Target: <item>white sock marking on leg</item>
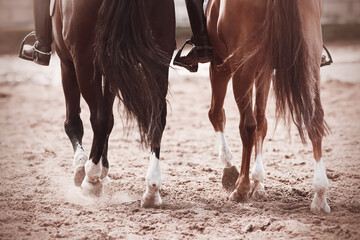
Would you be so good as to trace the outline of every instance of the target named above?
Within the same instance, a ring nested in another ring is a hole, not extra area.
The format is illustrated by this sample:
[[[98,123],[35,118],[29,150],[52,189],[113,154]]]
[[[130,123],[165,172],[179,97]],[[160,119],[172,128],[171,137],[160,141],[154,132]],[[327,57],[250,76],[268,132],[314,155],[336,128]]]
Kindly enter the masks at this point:
[[[313,187],[315,192],[313,200],[311,206],[311,211],[314,213],[319,213],[323,211],[330,214],[331,210],[327,202],[326,196],[326,192],[328,187],[328,180],[326,174],[325,168],[322,160],[321,158],[319,162],[315,161],[314,162],[314,172]]]
[[[73,163],[73,167],[75,168],[80,165],[84,165],[88,159],[88,157],[84,151],[81,147],[82,146],[78,145],[74,155]]]
[[[261,182],[265,177],[265,171],[263,165],[261,149],[261,139],[257,144],[257,148],[258,150],[255,162],[255,164],[252,170],[251,175],[253,180],[256,181]]]
[[[315,192],[320,196],[324,194],[325,194],[326,191],[328,187],[328,180],[326,174],[325,169],[322,158],[321,158],[319,162],[314,161],[314,172],[313,187]]]
[[[88,160],[85,165],[85,170],[88,182],[95,182],[99,181],[102,171],[102,166],[101,161],[96,165],[90,160]]]
[[[159,160],[155,155],[153,152],[150,157],[150,161],[149,166],[147,173],[146,180],[146,186],[147,184],[146,190],[143,196],[141,206],[143,207],[147,207],[158,206],[162,204],[162,200],[159,191],[161,189],[162,181],[160,165]]]
[[[158,160],[154,153],[152,153],[150,157],[150,161],[148,171],[147,170],[146,182],[148,187],[154,187],[160,189],[160,188],[162,184],[162,179],[160,166],[159,159]]]
[[[220,161],[224,164],[225,167],[231,167],[233,166],[232,159],[232,154],[227,142],[224,132],[215,132],[218,140],[219,146],[219,157]]]

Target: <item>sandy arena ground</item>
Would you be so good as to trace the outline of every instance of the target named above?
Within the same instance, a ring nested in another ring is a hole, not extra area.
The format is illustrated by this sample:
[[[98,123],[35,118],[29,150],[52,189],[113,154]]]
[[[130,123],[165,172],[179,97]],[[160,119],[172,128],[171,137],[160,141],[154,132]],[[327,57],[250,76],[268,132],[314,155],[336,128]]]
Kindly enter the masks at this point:
[[[1,56],[0,64],[0,239],[122,239],[337,239],[360,239],[360,69],[360,43],[337,43],[328,45],[336,62],[331,67],[323,68],[322,99],[327,121],[333,132],[323,141],[323,155],[329,181],[328,201],[333,211],[328,215],[314,215],[308,210],[313,196],[312,185],[313,161],[311,144],[302,145],[293,126],[290,139],[281,123],[274,132],[274,104],[271,96],[267,112],[269,129],[265,144],[263,157],[267,177],[264,182],[267,195],[261,199],[250,199],[246,202],[238,204],[227,201],[229,193],[221,188],[222,167],[217,158],[217,145],[214,132],[207,116],[210,102],[210,85],[205,64],[199,74],[190,74],[178,68],[171,70],[168,121],[163,140],[161,162],[163,177],[162,197],[164,204],[161,209],[140,209],[140,199],[145,189],[145,175],[147,170],[149,154],[148,150],[139,148],[137,132],[126,138],[117,108],[115,126],[110,139],[109,154],[111,183],[105,186],[103,198],[89,199],[82,196],[79,189],[74,187],[72,177],[72,147],[63,129],[65,114],[64,99],[60,82],[60,73],[58,60],[54,56],[50,69],[20,60],[15,56]],[[225,105],[227,113],[226,133],[237,167],[240,163],[242,145],[238,130],[239,115],[230,88]],[[82,101],[82,116],[85,131],[84,148],[89,153],[92,136],[87,105]]]

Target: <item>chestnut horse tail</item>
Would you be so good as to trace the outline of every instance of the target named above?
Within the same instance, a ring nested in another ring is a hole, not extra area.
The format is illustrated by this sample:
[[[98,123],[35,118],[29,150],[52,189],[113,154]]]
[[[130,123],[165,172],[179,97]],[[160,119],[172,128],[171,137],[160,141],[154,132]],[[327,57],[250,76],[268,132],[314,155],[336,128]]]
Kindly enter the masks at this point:
[[[95,66],[102,72],[104,79],[109,85],[111,90],[119,97],[120,101],[124,106],[126,114],[126,120],[130,120],[134,119],[137,121],[141,138],[141,143],[145,146],[157,147],[160,143],[163,129],[161,118],[161,113],[166,107],[167,79],[164,75],[164,68],[168,66],[169,60],[165,53],[158,47],[152,34],[147,14],[146,5],[147,0],[104,0],[98,14],[98,20],[96,28],[95,53]]]
[[[255,67],[257,72],[256,81],[266,81],[272,76],[273,85],[276,101],[277,115],[277,119],[283,118],[287,124],[291,118],[298,129],[302,143],[306,142],[305,132],[313,136],[315,140],[320,139],[326,134],[328,128],[322,116],[315,116],[315,95],[317,78],[316,73],[321,64],[316,64],[306,42],[303,31],[298,4],[298,0],[268,0],[266,16],[263,27],[239,48],[246,49],[244,57],[240,61],[239,65],[243,66],[256,63],[261,63]]]

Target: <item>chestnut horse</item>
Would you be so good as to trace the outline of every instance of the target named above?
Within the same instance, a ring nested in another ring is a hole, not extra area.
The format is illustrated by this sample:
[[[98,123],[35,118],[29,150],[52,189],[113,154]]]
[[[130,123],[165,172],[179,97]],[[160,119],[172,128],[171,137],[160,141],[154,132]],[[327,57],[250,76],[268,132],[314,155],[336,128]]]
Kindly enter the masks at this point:
[[[228,189],[234,189],[229,198],[237,202],[244,199],[255,190],[263,187],[262,182],[265,176],[262,160],[262,148],[267,129],[267,121],[265,115],[265,111],[271,80],[273,84],[276,99],[277,117],[283,117],[286,121],[293,120],[299,131],[301,140],[305,142],[307,133],[313,145],[314,159],[314,175],[313,186],[315,194],[311,207],[312,212],[331,212],[325,196],[328,186],[328,181],[322,159],[322,138],[329,131],[324,119],[324,113],[320,99],[320,67],[322,56],[322,37],[320,20],[321,16],[321,1],[315,0],[242,0],[231,1],[221,0],[209,0],[206,12],[208,32],[213,48],[213,60],[210,66],[210,75],[212,90],[211,107],[209,111],[209,117],[217,136],[220,146],[219,158],[224,163],[223,186]],[[224,132],[226,118],[223,106],[228,82],[231,77],[235,99],[240,113],[240,123],[239,128],[243,146],[242,161],[240,173],[234,167],[232,161],[232,155],[225,137]],[[249,175],[251,152],[255,144],[255,164],[250,175],[254,183],[252,188]],[[255,86],[255,103],[253,108],[253,90]]]
[[[74,180],[76,186],[80,186],[85,193],[92,195],[100,195],[102,191],[102,180],[107,176],[109,165],[107,157],[108,139],[114,123],[112,108],[115,96],[118,97],[125,110],[125,119],[129,120],[133,119],[137,121],[143,145],[151,148],[150,164],[146,179],[147,188],[142,201],[142,206],[152,206],[162,204],[159,192],[162,183],[159,161],[161,137],[166,123],[166,98],[168,87],[168,75],[169,65],[175,45],[175,19],[174,4],[172,0],[56,0],[53,16],[53,31],[56,50],[61,62],[62,81],[66,104],[66,111],[65,130],[72,144],[74,151]],[[93,140],[89,158],[82,147],[83,127],[80,117],[80,96],[84,98],[89,107],[91,115],[90,119],[93,132]]]

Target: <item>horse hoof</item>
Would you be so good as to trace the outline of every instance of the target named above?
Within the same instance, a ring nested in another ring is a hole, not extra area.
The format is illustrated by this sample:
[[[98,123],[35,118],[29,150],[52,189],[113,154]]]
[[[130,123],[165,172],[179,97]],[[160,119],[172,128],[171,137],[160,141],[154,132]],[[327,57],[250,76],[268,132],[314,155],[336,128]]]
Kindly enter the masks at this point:
[[[235,188],[235,184],[239,176],[239,173],[236,167],[235,166],[231,166],[233,167],[225,168],[223,169],[222,184],[223,188],[227,190],[228,191],[233,191]]]
[[[103,190],[103,185],[99,180],[95,182],[94,183],[90,182],[85,178],[81,185],[81,188],[82,192],[85,196],[94,197],[98,197],[102,196]]]
[[[327,202],[325,196],[319,197],[316,193],[310,207],[310,211],[314,214],[319,214],[324,213],[329,214],[331,211],[331,209]]]
[[[237,203],[246,201],[247,199],[247,194],[243,195],[240,194],[236,191],[238,190],[235,190],[230,194],[229,199],[230,201],[237,202]]]
[[[266,194],[264,187],[264,186],[261,182],[257,184],[255,185],[257,186],[252,186],[255,188],[252,191],[251,199],[252,198],[256,200],[260,200],[265,199],[267,195]]]
[[[74,182],[75,186],[80,187],[85,176],[85,170],[84,166],[88,158],[87,156],[82,149],[78,149],[75,153],[73,161],[74,173]]]
[[[160,196],[159,192],[158,192],[153,195],[154,194],[149,194],[146,192],[143,196],[141,202],[141,207],[146,208],[159,208],[162,204],[162,200]]]
[[[80,187],[84,179],[86,174],[85,175],[85,170],[84,165],[80,165],[76,167],[74,171],[74,183],[76,187]]]

